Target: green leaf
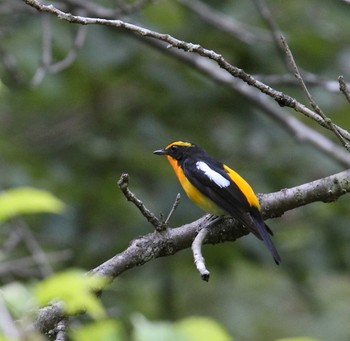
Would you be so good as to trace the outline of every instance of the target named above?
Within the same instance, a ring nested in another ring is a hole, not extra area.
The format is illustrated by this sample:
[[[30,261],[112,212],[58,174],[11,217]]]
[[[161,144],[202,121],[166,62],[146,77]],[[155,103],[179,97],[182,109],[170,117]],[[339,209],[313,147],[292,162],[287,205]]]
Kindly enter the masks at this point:
[[[232,338],[224,328],[212,319],[204,317],[194,317],[196,316],[187,318],[175,323],[176,329],[184,335],[186,335],[188,340],[193,341],[213,341],[211,340],[220,341],[232,341]]]
[[[0,197],[0,221],[4,221],[16,215],[24,214],[43,213],[58,213],[62,212],[65,206],[63,202],[58,199],[49,192],[44,190],[40,190],[28,187],[20,187],[1,192]]]
[[[71,339],[74,341],[88,341],[92,340],[97,341],[122,341],[126,339],[124,331],[121,324],[117,321],[113,320],[104,320],[100,321],[94,322],[82,327],[74,329],[70,332]]]
[[[107,280],[106,278],[86,275],[82,270],[70,270],[65,272],[59,273],[52,276],[37,284],[35,290],[35,294],[40,305],[46,305],[53,300],[59,300],[63,302],[63,310],[69,315],[75,314],[85,310],[92,318],[97,319],[105,317],[105,311],[100,301],[93,292],[95,290],[102,287],[106,284]]]

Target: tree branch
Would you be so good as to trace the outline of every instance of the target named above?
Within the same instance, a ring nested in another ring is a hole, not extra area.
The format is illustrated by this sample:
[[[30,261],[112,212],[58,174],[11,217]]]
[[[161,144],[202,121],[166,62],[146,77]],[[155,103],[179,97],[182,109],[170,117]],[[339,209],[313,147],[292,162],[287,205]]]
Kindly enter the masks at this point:
[[[285,189],[272,193],[260,195],[263,215],[265,219],[278,217],[283,215],[287,211],[315,202],[324,202],[324,203],[336,201],[341,196],[350,192],[350,169],[342,172],[292,188]]]
[[[170,35],[157,32],[132,24],[119,20],[112,20],[97,18],[84,17],[64,12],[51,5],[44,5],[36,0],[23,0],[25,3],[41,12],[54,14],[60,19],[73,23],[84,25],[103,25],[125,30],[137,35],[154,39],[167,43],[169,48],[173,47],[183,51],[197,54],[201,56],[212,60],[221,68],[225,70],[232,76],[241,80],[250,86],[254,87],[272,98],[281,106],[285,106],[303,114],[329,130],[330,128],[326,121],[315,112],[288,95],[276,90],[265,84],[259,81],[243,70],[232,65],[224,59],[222,55],[205,48],[198,44],[189,43],[175,38]],[[350,140],[350,133],[341,127],[333,125],[346,140]]]
[[[200,230],[208,224],[207,216],[204,216],[199,219],[191,223],[175,228],[165,230],[161,232],[155,231],[146,235],[139,237],[131,242],[128,248],[90,271],[90,274],[107,277],[112,281],[121,274],[130,269],[144,264],[157,258],[172,255],[183,249],[189,248]],[[305,184],[270,194],[260,195],[262,212],[265,219],[280,216],[287,211],[316,201],[327,202],[335,201],[341,196],[350,192],[350,169],[327,177]],[[231,218],[227,218],[208,228],[208,232],[204,241],[205,244],[215,244],[228,241],[233,241],[249,233],[246,229]],[[34,327],[45,333],[54,328],[55,324],[62,320],[64,316],[60,304],[53,305],[40,309]]]
[[[267,97],[256,93],[255,89],[229,76],[225,70],[219,69],[209,60],[196,55],[190,55],[177,50],[164,48],[164,43],[154,40],[148,40],[142,39],[143,41],[162,52],[175,58],[180,61],[189,65],[214,81],[227,87],[237,92],[251,103],[255,104],[259,108],[263,110],[284,129],[296,138],[296,140],[309,143],[317,149],[344,167],[350,167],[350,154],[343,148],[336,144],[324,135],[308,126],[293,116],[288,112],[277,106]],[[140,39],[135,34],[133,37]]]
[[[190,246],[194,238],[207,222],[207,215],[189,224],[184,225],[180,227],[166,230],[161,233],[154,232],[134,240],[126,250],[92,270],[91,273],[109,277],[113,279],[126,270],[143,264],[155,258],[172,255],[177,252]],[[336,200],[343,195],[350,192],[350,169],[337,174],[295,187],[268,194],[260,195],[262,212],[265,219],[279,217],[285,212],[295,208],[319,201],[324,202],[331,202]],[[226,219],[210,227],[205,243],[215,244],[227,241],[233,241],[247,234],[247,230],[243,228],[232,219]]]

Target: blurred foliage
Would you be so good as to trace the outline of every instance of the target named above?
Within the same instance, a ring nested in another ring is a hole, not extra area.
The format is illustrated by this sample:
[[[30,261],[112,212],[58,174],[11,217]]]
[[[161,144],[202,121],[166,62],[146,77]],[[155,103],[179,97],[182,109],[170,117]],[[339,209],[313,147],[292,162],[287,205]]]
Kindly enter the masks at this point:
[[[97,321],[90,323],[87,325],[74,328],[70,334],[72,341],[88,341],[92,340],[101,341],[122,341],[126,340],[125,332],[124,332],[122,327],[119,321],[113,320],[103,320],[101,321]]]
[[[8,219],[11,217],[23,214],[44,213],[42,212],[51,213],[59,213],[63,211],[64,206],[63,202],[54,197],[52,194],[46,191],[34,189],[35,188],[20,187],[1,192],[0,195],[0,222]]]
[[[106,281],[104,278],[95,276],[87,276],[82,270],[71,269],[71,270],[51,276],[37,284],[35,291],[35,295],[40,306],[45,306],[56,300],[62,301],[64,312],[70,315],[74,315],[85,310],[88,315],[95,319],[97,319],[105,317],[105,311],[100,301],[96,296],[93,290],[97,291],[104,285]]]
[[[152,322],[147,320],[142,316],[134,316],[133,321],[134,328],[132,340],[135,341],[209,341],[213,340],[218,341],[227,341],[232,339],[223,328],[214,321],[208,318],[194,317],[186,318],[175,323],[165,322]]]
[[[0,81],[0,189],[7,191],[17,187],[29,187],[45,189],[67,205],[62,215],[40,215],[25,217],[25,221],[45,252],[72,250],[72,258],[51,264],[55,271],[78,267],[90,269],[126,248],[133,238],[152,231],[152,227],[121,194],[116,184],[121,172],[130,173],[130,188],[154,212],[167,214],[180,188],[167,162],[152,155],[152,151],[165,145],[172,140],[183,139],[195,142],[242,174],[258,192],[270,192],[304,183],[342,170],[341,166],[312,147],[297,140],[261,110],[237,94],[127,34],[109,27],[88,26],[86,41],[73,64],[62,72],[46,75],[40,84],[31,87],[30,82],[41,63],[43,23],[39,14],[29,10],[21,0],[11,0],[0,7]],[[217,321],[237,340],[271,340],[292,337],[311,337],[321,340],[348,340],[350,250],[349,252],[349,197],[345,197],[332,204],[316,203],[287,213],[281,218],[268,222],[275,232],[274,240],[282,256],[282,266],[276,267],[260,242],[249,236],[234,243],[204,247],[205,257],[212,274],[209,284],[201,282],[193,264],[191,253],[187,250],[166,259],[160,259],[123,274],[101,297],[108,315],[120,319],[127,330],[134,312],[144,315],[147,321],[177,321],[193,316],[202,316]],[[228,61],[252,74],[286,74],[287,70],[257,9],[251,1],[205,1],[214,9],[246,25],[265,38],[246,44],[211,26],[177,1],[145,1],[145,6],[124,19],[193,43],[198,43],[223,55]],[[298,65],[324,79],[336,80],[341,73],[348,82],[350,77],[349,21],[350,7],[343,1],[312,0],[306,1],[267,1],[276,21],[287,38]],[[324,111],[345,129],[349,129],[349,105],[341,94],[329,93],[319,85],[309,88]],[[53,36],[53,61],[61,60],[70,49],[77,27],[53,17],[49,19]],[[10,248],[17,222],[10,220],[0,227],[1,261],[6,262],[30,255],[21,244]],[[202,214],[183,194],[181,203],[170,224],[176,226],[193,220]],[[288,84],[272,85],[306,103],[301,88]],[[20,277],[0,273],[3,286],[34,280],[29,274]],[[322,130],[296,113],[291,113],[333,140],[332,133]],[[112,1],[95,1],[112,7]],[[120,327],[111,323],[106,332]]]

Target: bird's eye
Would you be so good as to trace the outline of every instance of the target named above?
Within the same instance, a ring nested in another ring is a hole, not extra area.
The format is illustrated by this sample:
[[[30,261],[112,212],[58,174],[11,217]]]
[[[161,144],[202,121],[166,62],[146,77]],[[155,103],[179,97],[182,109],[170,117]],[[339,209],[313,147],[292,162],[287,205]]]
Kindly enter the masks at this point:
[[[174,145],[170,147],[171,152],[176,152],[178,150],[178,146]]]

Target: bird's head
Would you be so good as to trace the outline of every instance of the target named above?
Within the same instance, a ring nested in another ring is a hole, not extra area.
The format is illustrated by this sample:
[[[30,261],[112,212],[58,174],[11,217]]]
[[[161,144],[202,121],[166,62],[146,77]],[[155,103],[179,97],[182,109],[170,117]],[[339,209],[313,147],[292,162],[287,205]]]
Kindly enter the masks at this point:
[[[168,159],[171,158],[179,161],[183,159],[186,155],[188,153],[192,150],[196,148],[196,145],[193,144],[189,142],[179,141],[175,141],[168,144],[165,148],[158,150],[154,151],[153,153],[157,155],[163,155],[167,157]]]

